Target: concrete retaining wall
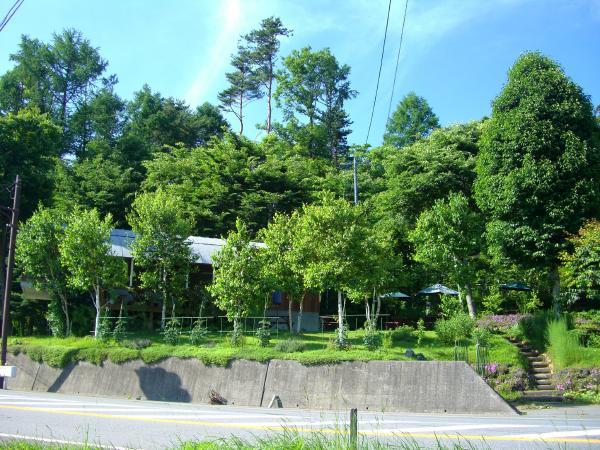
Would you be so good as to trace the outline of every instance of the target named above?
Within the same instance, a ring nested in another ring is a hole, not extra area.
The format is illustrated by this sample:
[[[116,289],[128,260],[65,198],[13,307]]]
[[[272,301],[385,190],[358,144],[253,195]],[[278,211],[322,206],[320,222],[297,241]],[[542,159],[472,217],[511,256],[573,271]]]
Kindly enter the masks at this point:
[[[515,414],[515,410],[497,394],[464,362],[371,361],[367,362],[346,362],[332,365],[304,366],[294,361],[274,360],[267,363],[235,359],[228,367],[206,366],[200,360],[169,358],[156,364],[146,364],[138,360],[119,365],[107,361],[101,366],[80,362],[58,369],[34,362],[22,354],[17,356],[9,355],[9,364],[17,366],[17,377],[8,381],[8,389],[123,397],[144,399],[208,403],[210,390],[215,390],[231,404],[247,406],[267,406],[274,395],[278,395],[284,408],[347,409],[352,407],[377,411],[386,410],[392,411],[487,414]]]

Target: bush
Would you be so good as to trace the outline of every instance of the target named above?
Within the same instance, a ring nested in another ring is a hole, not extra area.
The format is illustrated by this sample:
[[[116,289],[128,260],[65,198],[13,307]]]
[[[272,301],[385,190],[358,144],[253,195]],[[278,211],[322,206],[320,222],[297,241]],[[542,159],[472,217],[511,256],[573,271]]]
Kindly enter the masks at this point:
[[[527,390],[532,387],[532,381],[531,379],[525,370],[503,364],[490,363],[485,366],[486,374],[483,379],[493,388],[500,393],[511,392],[518,392]]]
[[[48,305],[48,309],[46,315],[46,319],[51,332],[53,337],[65,337],[65,324],[64,315],[60,305],[60,301],[56,299],[52,299]]]
[[[126,318],[122,315],[120,315],[115,325],[115,327],[112,333],[113,339],[118,342],[119,342],[123,341],[126,337],[127,333],[127,325]]]
[[[566,398],[570,398],[588,403],[600,403],[600,368],[583,369],[575,368],[562,370],[551,377],[556,386],[556,389],[563,392]]]
[[[448,319],[458,314],[463,312],[463,307],[460,300],[458,296],[442,295],[440,299],[440,308],[441,314],[444,319]]]
[[[583,358],[582,350],[583,348],[580,344],[577,334],[569,331],[566,319],[564,318],[548,322],[546,338],[548,345],[548,353],[552,361],[555,368],[560,369],[579,363]]]
[[[459,313],[447,320],[441,319],[435,322],[435,330],[439,338],[443,343],[451,345],[460,340],[464,340],[470,338],[475,326],[475,321],[466,313]]]
[[[305,350],[305,345],[302,341],[294,339],[283,340],[278,342],[275,346],[275,350],[284,353],[290,353],[301,352]]]
[[[208,332],[205,325],[206,321],[204,320],[198,320],[195,324],[191,331],[190,336],[190,343],[193,345],[199,345],[205,338]]]
[[[180,322],[176,319],[170,319],[166,324],[164,329],[162,333],[163,335],[164,342],[169,345],[176,345],[178,341],[180,332]]]
[[[374,331],[366,332],[363,338],[363,342],[367,349],[372,351],[379,349],[382,345],[382,336],[380,332]]]
[[[254,332],[259,341],[259,345],[262,347],[266,347],[269,345],[270,341],[271,334],[270,329],[270,322],[266,320],[259,321],[259,328]]]
[[[395,346],[399,345],[408,340],[411,340],[413,336],[414,330],[410,325],[404,325],[392,330],[385,331],[383,337],[383,346],[386,348],[391,348]]]
[[[100,318],[98,328],[96,331],[96,337],[99,339],[104,341],[109,339],[112,335],[111,328],[111,323],[110,318],[108,315],[108,310],[104,310],[104,315]]]
[[[149,339],[132,339],[128,340],[124,340],[121,344],[122,346],[126,348],[139,350],[143,349],[152,345],[152,341]]]
[[[488,328],[482,327],[478,327],[473,330],[472,337],[474,342],[479,344],[483,346],[488,346],[491,338],[492,334]]]

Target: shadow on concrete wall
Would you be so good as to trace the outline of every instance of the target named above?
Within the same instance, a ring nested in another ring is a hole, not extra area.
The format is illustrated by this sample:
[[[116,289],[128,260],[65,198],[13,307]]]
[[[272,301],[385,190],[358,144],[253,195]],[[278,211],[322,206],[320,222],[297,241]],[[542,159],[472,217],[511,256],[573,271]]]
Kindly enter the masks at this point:
[[[181,383],[181,379],[176,373],[168,372],[164,368],[154,367],[142,367],[134,370],[139,378],[139,384],[142,391],[148,400],[176,401],[183,402],[191,402],[191,397],[188,391],[182,388]]]
[[[60,373],[53,383],[48,387],[47,392],[58,392],[75,367],[75,364],[68,364]]]

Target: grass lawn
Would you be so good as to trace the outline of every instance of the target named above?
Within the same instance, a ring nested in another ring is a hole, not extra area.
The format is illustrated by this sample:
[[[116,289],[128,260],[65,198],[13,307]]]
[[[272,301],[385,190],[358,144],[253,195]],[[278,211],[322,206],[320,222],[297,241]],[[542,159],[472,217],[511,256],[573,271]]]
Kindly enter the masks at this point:
[[[224,366],[234,359],[244,359],[262,361],[273,359],[282,359],[295,360],[306,365],[310,365],[348,361],[391,360],[411,360],[404,355],[407,348],[411,348],[417,353],[421,353],[429,360],[454,360],[454,348],[440,342],[434,331],[427,331],[421,345],[417,345],[416,338],[408,337],[396,343],[390,348],[383,348],[373,351],[366,348],[363,344],[363,330],[349,332],[350,350],[340,350],[330,347],[329,343],[335,332],[315,333],[305,333],[295,339],[300,340],[304,346],[304,350],[290,353],[276,350],[275,344],[280,341],[289,339],[289,334],[280,332],[278,337],[272,339],[268,347],[259,347],[258,339],[253,336],[246,336],[243,347],[232,347],[223,335],[218,333],[209,333],[200,345],[191,345],[187,336],[181,336],[178,345],[168,345],[164,343],[160,334],[139,333],[120,343],[112,341],[102,341],[87,337],[54,338],[50,337],[9,337],[9,351],[14,354],[23,352],[36,361],[43,362],[54,367],[63,367],[71,362],[79,360],[99,364],[106,359],[115,363],[122,363],[129,360],[141,359],[148,363],[156,362],[169,357],[196,358],[207,364]],[[500,336],[493,336],[489,353],[489,362],[510,364],[522,368],[525,364],[516,348]],[[135,348],[135,342],[141,339],[148,339],[152,344],[142,349]],[[470,346],[469,351],[469,362],[475,362],[475,346]]]

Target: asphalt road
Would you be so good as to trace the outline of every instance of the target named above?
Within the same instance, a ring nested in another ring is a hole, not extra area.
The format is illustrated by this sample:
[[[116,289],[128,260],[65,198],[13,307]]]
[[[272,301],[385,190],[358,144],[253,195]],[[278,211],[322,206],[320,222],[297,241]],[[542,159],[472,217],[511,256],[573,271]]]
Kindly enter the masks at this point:
[[[32,439],[58,443],[86,443],[113,448],[158,449],[177,447],[180,442],[189,440],[210,439],[234,435],[250,439],[290,429],[303,433],[320,433],[331,437],[347,427],[348,412],[253,408],[143,401],[15,391],[0,391],[0,439]],[[359,430],[361,437],[397,445],[415,440],[424,448],[433,447],[438,440],[451,447],[457,444],[466,448],[500,448],[521,449],[554,448],[600,448],[600,407],[562,407],[550,409],[530,411],[524,416],[481,416],[408,414],[385,412],[359,412]]]

